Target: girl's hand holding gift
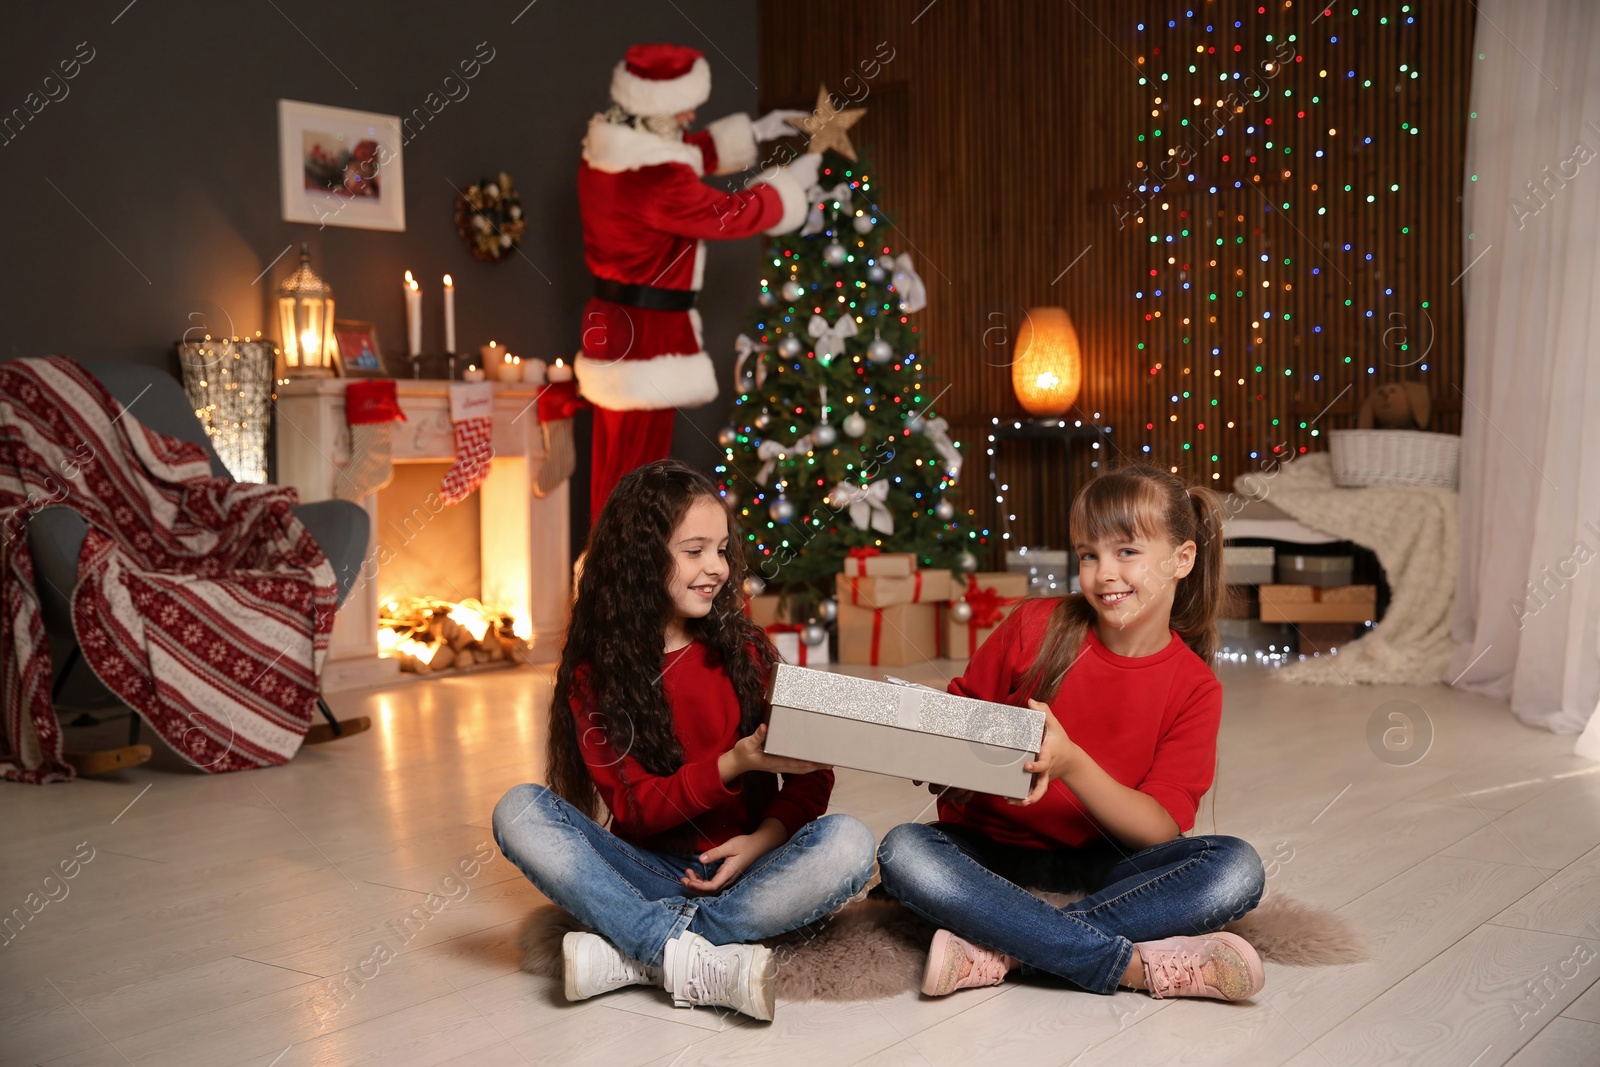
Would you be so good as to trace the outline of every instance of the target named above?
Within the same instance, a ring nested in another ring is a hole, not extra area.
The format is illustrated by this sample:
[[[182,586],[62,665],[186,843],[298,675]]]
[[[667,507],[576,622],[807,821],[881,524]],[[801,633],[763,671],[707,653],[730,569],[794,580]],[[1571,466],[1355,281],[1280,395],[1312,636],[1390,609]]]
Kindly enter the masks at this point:
[[[1035,760],[1023,765],[1023,769],[1033,775],[1032,787],[1026,799],[1007,801],[1015,806],[1028,806],[1042,799],[1052,780],[1064,778],[1077,768],[1085,757],[1083,750],[1073,742],[1045,703],[1029,699],[1030,708],[1045,712],[1046,717],[1040,752]]]
[[[767,724],[762,724],[751,734],[742,738],[729,750],[720,757],[718,763],[723,781],[728,784],[744,773],[758,771],[789,775],[800,775],[830,769],[828,765],[790,758],[768,755],[764,748],[767,731]]]

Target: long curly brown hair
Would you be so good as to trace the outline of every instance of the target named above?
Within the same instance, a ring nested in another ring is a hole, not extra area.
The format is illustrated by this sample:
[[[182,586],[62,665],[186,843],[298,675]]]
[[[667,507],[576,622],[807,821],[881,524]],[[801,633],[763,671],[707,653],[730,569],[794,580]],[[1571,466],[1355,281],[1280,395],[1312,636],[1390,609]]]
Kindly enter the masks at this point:
[[[1194,564],[1187,576],[1177,579],[1169,626],[1210,667],[1220,643],[1217,621],[1225,609],[1229,594],[1222,576],[1222,510],[1217,495],[1205,487],[1191,486],[1163,469],[1131,463],[1092,480],[1077,494],[1068,519],[1073,543],[1093,542],[1108,538],[1164,538],[1174,546],[1190,539],[1197,545]],[[1066,596],[1052,609],[1040,649],[1021,686],[1034,700],[1052,701],[1098,614],[1082,593]]]
[[[668,776],[680,769],[684,756],[662,685],[664,631],[676,613],[668,586],[677,572],[669,539],[693,503],[701,498],[715,501],[728,517],[728,576],[706,617],[687,620],[689,636],[709,646],[711,662],[720,664],[732,682],[741,708],[740,736],[752,734],[766,716],[765,685],[778,656],[765,632],[744,612],[742,588],[746,573],[739,533],[733,517],[710,478],[676,460],[660,460],[641,467],[622,477],[591,531],[559,665],[550,716],[547,779],[549,787],[593,819],[600,800],[580,746],[574,704],[585,714],[584,730],[601,729],[618,760],[630,756],[652,775]]]

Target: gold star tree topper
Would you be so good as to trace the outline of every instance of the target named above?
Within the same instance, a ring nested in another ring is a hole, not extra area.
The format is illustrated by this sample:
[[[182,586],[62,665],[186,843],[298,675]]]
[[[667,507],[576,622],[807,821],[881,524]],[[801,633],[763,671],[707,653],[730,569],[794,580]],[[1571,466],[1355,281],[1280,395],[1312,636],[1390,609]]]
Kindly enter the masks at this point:
[[[824,85],[819,88],[818,102],[814,111],[802,118],[791,118],[786,121],[808,137],[807,151],[819,153],[831,148],[851,161],[856,161],[856,156],[847,131],[865,115],[867,109],[859,108],[840,110],[834,107],[827,89]]]

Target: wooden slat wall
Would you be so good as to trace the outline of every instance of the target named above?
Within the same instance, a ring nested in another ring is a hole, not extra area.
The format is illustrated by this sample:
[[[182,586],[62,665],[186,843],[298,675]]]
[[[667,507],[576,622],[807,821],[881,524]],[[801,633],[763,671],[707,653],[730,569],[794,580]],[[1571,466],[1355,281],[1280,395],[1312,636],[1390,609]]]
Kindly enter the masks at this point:
[[[1221,490],[1265,460],[1274,444],[1320,451],[1326,428],[1348,425],[1361,399],[1382,382],[1420,377],[1434,393],[1437,429],[1459,428],[1462,317],[1457,276],[1475,253],[1462,251],[1460,208],[1474,11],[1466,0],[1349,2],[1325,10],[1302,2],[1118,3],[1113,0],[814,0],[760,5],[763,106],[811,106],[819,83],[864,98],[869,113],[852,134],[872,165],[884,209],[901,232],[894,250],[912,252],[928,287],[929,306],[918,318],[935,375],[952,386],[940,404],[970,456],[963,503],[998,538],[1003,526],[985,482],[988,419],[1022,417],[1009,386],[1010,340],[1025,307],[1058,304],[1071,313],[1083,343],[1086,363],[1080,410],[1114,426],[1118,457],[1156,461]],[[999,456],[1015,543],[1066,545],[1060,448],[1009,442]],[[1209,143],[1194,124],[1213,111],[1221,71],[1256,71],[1274,56],[1268,33],[1301,56],[1270,79],[1271,101],[1252,102]],[[1170,147],[1193,147],[1195,182],[1180,180],[1119,229],[1117,204]],[[1073,469],[1081,480],[1098,454],[1080,446]],[[895,52],[868,80],[872,56]],[[1166,243],[1186,225],[1192,236]]]

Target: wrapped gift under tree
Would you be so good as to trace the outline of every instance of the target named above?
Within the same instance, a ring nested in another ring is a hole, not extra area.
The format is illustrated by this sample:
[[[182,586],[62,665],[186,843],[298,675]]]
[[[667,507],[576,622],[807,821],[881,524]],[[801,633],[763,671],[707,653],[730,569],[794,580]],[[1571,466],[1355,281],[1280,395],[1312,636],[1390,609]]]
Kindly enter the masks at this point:
[[[805,624],[777,622],[764,627],[784,663],[792,666],[803,667],[825,666],[831,662],[827,628],[815,622]]]
[[[980,572],[968,576],[966,590],[960,598],[953,601],[944,615],[944,653],[951,659],[970,659],[978,647],[1028,594],[1028,575],[1003,572]]]

